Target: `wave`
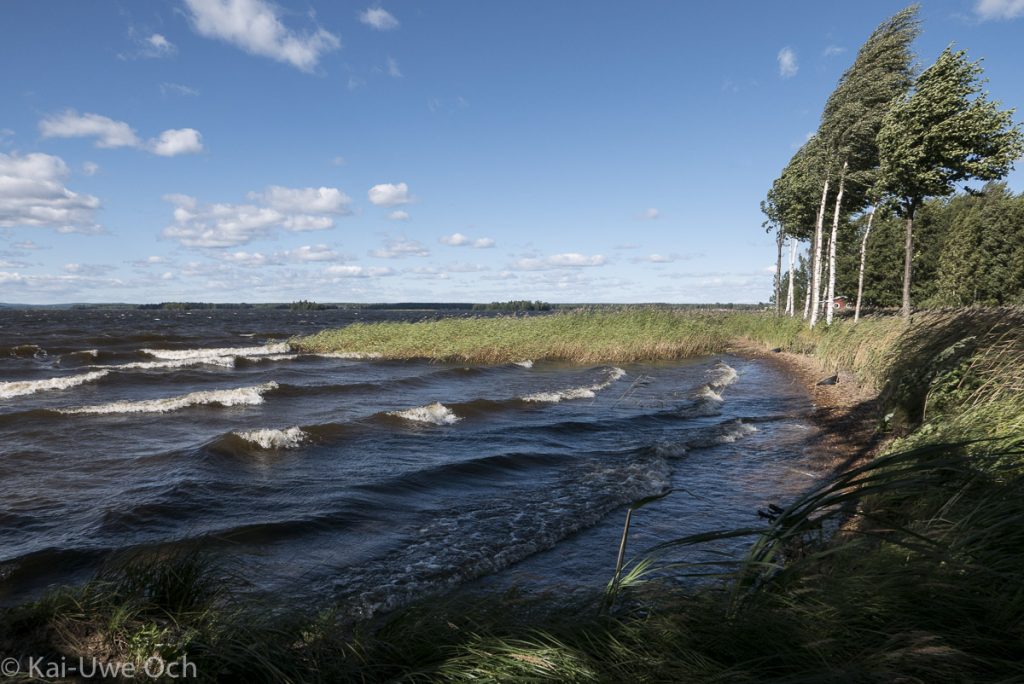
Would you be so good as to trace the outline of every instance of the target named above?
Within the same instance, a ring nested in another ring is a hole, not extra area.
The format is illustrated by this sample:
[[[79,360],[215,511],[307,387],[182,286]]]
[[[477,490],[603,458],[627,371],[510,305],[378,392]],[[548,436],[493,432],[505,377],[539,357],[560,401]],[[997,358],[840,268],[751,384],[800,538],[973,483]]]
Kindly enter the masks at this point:
[[[529,359],[523,360],[514,362],[513,361],[514,365],[522,367],[528,369],[532,368],[534,364],[534,361]]]
[[[719,390],[732,384],[738,379],[738,374],[736,370],[722,361],[718,361],[709,372],[713,379],[709,383],[713,389]]]
[[[439,402],[435,402],[427,405],[401,411],[388,412],[388,415],[397,417],[416,422],[431,423],[437,425],[450,425],[462,419],[458,416],[447,407]]]
[[[142,352],[157,359],[170,360],[200,359],[241,356],[262,356],[288,353],[291,349],[289,343],[274,343],[255,347],[223,348],[201,348],[177,350],[144,348]]]
[[[378,359],[383,357],[382,353],[372,352],[344,351],[342,352],[328,352],[312,354],[314,356],[326,358],[349,359]]]
[[[533,402],[557,403],[561,401],[596,397],[596,393],[608,387],[627,373],[620,368],[614,367],[609,370],[605,381],[588,386],[556,391],[540,392],[527,395],[521,398],[524,402]]]
[[[22,358],[44,358],[48,356],[47,351],[38,345],[32,344],[22,344],[0,349],[5,354],[13,357]]]
[[[142,370],[173,369],[203,365],[213,365],[232,369],[235,365],[235,356],[214,356],[212,357],[184,358],[171,360],[149,361],[132,362],[121,364],[95,365],[91,367],[113,370]]]
[[[97,380],[107,375],[109,371],[92,371],[84,374],[29,381],[22,381],[0,382],[0,399],[7,399],[42,391],[66,389]]]
[[[260,385],[222,390],[200,391],[174,397],[137,401],[122,401],[105,404],[57,410],[61,414],[106,414],[129,413],[161,413],[173,411],[192,406],[207,405],[217,405],[225,407],[244,405],[257,405],[263,403],[263,394],[279,387],[276,382],[271,381]]]
[[[285,429],[259,429],[247,431],[238,431],[231,433],[248,443],[267,450],[276,449],[292,449],[297,448],[307,441],[311,437],[298,426]]]
[[[713,426],[694,430],[688,433],[685,439],[676,441],[663,441],[656,443],[653,447],[655,453],[665,457],[679,457],[694,449],[703,449],[726,444],[733,443],[739,439],[758,431],[756,427],[748,424],[741,419],[733,419]]]

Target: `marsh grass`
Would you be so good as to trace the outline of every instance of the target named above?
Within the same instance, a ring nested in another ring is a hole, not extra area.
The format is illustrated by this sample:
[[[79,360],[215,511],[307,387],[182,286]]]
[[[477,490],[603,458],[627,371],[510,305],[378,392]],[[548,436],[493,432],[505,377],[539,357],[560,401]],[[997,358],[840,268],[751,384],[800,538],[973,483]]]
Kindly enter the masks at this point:
[[[351,624],[344,607],[325,598],[321,605],[298,608],[251,601],[231,587],[231,575],[199,555],[140,557],[107,568],[85,586],[56,590],[39,602],[6,611],[0,617],[0,643],[8,653],[100,654],[111,659],[138,659],[158,648],[166,659],[182,653],[199,663],[200,678],[211,681],[692,682],[971,682],[1024,680],[1024,430],[1024,313],[1019,309],[950,311],[918,315],[909,326],[896,318],[870,318],[809,332],[801,322],[752,314],[698,315],[641,309],[535,317],[353,326],[295,342],[310,351],[378,352],[390,358],[421,358],[497,363],[528,358],[587,363],[669,358],[722,351],[737,337],[816,356],[826,368],[849,370],[880,392],[885,428],[897,436],[886,453],[812,489],[786,505],[773,522],[683,537],[643,551],[612,577],[612,592],[570,602],[548,595],[452,596],[414,605],[368,623]],[[664,561],[671,549],[745,536],[751,543],[749,554],[710,566]],[[657,579],[665,574],[705,576],[695,589]]]

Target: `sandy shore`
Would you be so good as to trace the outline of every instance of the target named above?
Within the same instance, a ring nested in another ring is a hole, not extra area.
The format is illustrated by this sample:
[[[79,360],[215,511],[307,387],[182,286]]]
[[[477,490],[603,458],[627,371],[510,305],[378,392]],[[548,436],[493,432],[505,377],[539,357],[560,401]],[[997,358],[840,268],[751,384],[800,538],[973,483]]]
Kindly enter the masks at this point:
[[[730,351],[736,355],[760,359],[778,366],[785,370],[794,383],[798,383],[812,396],[813,408],[808,419],[820,429],[811,446],[821,450],[821,458],[837,470],[845,470],[874,455],[881,447],[884,439],[877,429],[881,414],[876,390],[860,383],[852,373],[840,371],[836,384],[819,386],[818,382],[836,374],[821,365],[813,356],[786,352],[775,352],[759,343],[740,339],[733,343]]]

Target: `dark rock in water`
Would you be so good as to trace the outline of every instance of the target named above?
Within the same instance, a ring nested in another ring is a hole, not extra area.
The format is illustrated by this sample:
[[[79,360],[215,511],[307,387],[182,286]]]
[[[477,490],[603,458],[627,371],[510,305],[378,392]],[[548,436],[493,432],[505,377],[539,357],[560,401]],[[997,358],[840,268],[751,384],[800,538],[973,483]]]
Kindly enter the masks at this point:
[[[830,377],[824,379],[816,383],[816,384],[820,386],[827,385],[837,385],[839,377],[837,374]]]
[[[781,347],[777,347],[770,350],[773,353],[780,353],[783,351]]]

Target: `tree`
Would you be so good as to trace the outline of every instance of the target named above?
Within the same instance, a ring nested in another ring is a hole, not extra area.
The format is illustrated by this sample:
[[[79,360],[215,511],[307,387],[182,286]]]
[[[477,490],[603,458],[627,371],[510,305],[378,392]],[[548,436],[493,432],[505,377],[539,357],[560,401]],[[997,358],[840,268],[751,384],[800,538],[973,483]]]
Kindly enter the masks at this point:
[[[878,165],[877,137],[885,117],[893,102],[908,91],[913,81],[911,45],[919,32],[918,7],[914,5],[903,10],[880,24],[860,49],[854,62],[841,78],[835,90],[826,102],[820,129],[830,165],[838,176],[837,190],[829,242],[826,323],[832,322],[837,270],[836,265],[839,226],[844,212],[844,198],[848,208],[859,209],[866,203],[866,190],[874,183]]]
[[[999,111],[999,102],[989,101],[982,89],[981,68],[978,62],[969,62],[965,51],[955,51],[947,47],[932,66],[922,72],[915,82],[913,92],[894,105],[885,117],[878,136],[881,187],[898,200],[898,209],[905,222],[902,311],[904,318],[909,318],[911,310],[911,284],[914,249],[914,218],[926,198],[952,195],[957,184],[971,179],[994,180],[1007,175],[1014,161],[1024,152],[1024,143],[1019,126],[1012,122],[1012,111]]]

